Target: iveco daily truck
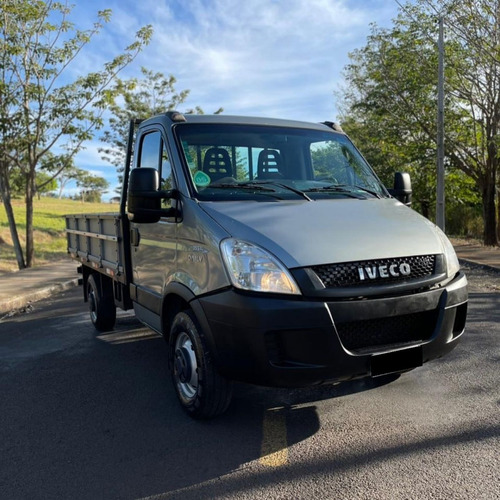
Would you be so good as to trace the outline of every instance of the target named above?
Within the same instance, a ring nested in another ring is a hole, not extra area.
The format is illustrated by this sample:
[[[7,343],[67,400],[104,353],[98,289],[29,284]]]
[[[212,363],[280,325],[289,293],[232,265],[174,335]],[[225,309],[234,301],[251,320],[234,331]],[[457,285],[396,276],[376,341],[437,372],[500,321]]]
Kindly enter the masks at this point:
[[[294,387],[406,372],[449,352],[457,345],[466,325],[467,283],[449,239],[435,225],[411,209],[411,188],[408,174],[396,174],[394,186],[387,190],[341,128],[330,122],[314,124],[296,121],[226,116],[198,116],[172,112],[131,123],[119,214],[67,215],[68,252],[81,263],[85,300],[89,305],[91,319],[98,331],[113,329],[117,308],[133,309],[137,318],[166,339],[173,384],[182,407],[194,418],[209,418],[222,413],[229,406],[233,380],[269,386]]]

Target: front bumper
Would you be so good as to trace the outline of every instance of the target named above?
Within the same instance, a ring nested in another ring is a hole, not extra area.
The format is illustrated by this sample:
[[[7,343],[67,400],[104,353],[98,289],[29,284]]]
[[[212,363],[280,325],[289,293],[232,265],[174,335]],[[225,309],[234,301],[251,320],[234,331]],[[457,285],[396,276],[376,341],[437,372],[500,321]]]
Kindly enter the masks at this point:
[[[197,299],[194,309],[211,345],[219,371],[225,376],[231,379],[268,386],[297,387],[329,381],[339,381],[406,371],[446,354],[456,346],[464,330],[467,310],[467,281],[464,274],[459,273],[446,287],[395,297],[329,301],[288,298],[244,294],[231,290]]]

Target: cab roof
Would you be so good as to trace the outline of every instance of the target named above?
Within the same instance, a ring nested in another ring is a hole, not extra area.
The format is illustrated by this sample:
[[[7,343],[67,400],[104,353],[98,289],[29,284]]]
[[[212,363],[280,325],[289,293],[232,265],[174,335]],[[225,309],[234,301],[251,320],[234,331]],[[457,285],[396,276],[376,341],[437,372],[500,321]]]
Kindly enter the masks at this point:
[[[170,123],[171,125],[187,123],[192,124],[217,124],[240,125],[252,125],[269,126],[318,130],[324,131],[329,129],[343,134],[341,127],[337,124],[333,122],[314,123],[305,121],[272,118],[244,116],[226,115],[222,114],[214,115],[186,114],[174,111],[155,116],[144,121],[143,124],[160,121]]]

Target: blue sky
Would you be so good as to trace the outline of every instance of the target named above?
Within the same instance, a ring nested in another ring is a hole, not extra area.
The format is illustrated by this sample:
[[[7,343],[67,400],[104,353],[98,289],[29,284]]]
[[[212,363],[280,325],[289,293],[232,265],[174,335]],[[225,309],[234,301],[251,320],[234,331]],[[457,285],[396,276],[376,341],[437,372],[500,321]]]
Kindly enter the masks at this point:
[[[73,0],[71,19],[81,29],[90,28],[95,20],[97,11],[107,7],[113,11],[112,20],[81,56],[75,71],[86,72],[95,70],[133,41],[134,34],[142,25],[153,24],[154,34],[152,42],[120,76],[125,77],[139,76],[141,66],[176,77],[176,90],[190,89],[190,94],[183,109],[201,105],[206,114],[223,107],[225,113],[321,121],[335,119],[337,114],[334,91],[342,85],[342,70],[348,62],[348,52],[364,45],[372,23],[389,27],[399,7],[396,0],[113,0]],[[117,182],[115,168],[102,161],[97,150],[102,145],[96,136],[76,158],[76,165],[108,179],[114,189]]]

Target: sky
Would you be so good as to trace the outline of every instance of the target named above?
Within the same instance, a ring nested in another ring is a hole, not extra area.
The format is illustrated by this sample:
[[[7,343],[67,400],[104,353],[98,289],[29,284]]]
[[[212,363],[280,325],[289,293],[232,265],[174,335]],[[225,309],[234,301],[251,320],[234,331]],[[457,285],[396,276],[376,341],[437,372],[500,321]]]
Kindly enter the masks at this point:
[[[152,24],[154,32],[152,41],[120,76],[124,78],[140,76],[140,66],[177,78],[176,91],[190,89],[189,97],[179,111],[199,106],[208,114],[222,107],[225,114],[259,116],[314,121],[336,120],[338,112],[334,92],[343,86],[342,71],[349,61],[348,52],[364,46],[372,23],[385,27],[390,26],[398,11],[398,3],[394,0],[111,0],[71,0],[74,7],[70,18],[80,30],[92,27],[98,10],[111,8],[112,18],[99,35],[84,51],[73,71],[84,73],[98,69],[132,42],[135,34],[142,26]],[[101,159],[97,148],[104,146],[96,136],[75,159],[76,165],[108,180],[112,188],[104,200],[113,195],[117,182],[116,169]]]

